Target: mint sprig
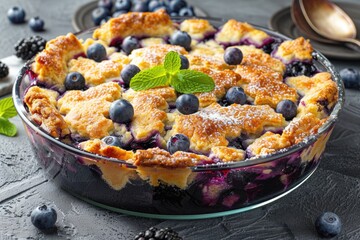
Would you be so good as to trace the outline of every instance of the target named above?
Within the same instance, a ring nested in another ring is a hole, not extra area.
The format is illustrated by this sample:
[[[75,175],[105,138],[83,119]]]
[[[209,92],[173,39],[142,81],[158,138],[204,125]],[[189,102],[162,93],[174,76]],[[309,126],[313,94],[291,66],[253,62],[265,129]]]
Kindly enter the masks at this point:
[[[13,101],[11,97],[9,97],[0,100],[0,134],[2,134],[8,136],[15,136],[17,132],[16,126],[9,121],[8,119],[13,117],[17,115],[16,109],[15,109]]]
[[[201,72],[193,70],[186,69],[180,70],[181,66],[181,58],[177,52],[171,51],[165,57],[164,64],[148,69],[139,72],[131,79],[130,84],[130,88],[136,91],[145,90],[156,87],[165,86],[171,85],[177,92],[184,93],[209,92],[213,90],[215,86],[214,81],[211,77]]]

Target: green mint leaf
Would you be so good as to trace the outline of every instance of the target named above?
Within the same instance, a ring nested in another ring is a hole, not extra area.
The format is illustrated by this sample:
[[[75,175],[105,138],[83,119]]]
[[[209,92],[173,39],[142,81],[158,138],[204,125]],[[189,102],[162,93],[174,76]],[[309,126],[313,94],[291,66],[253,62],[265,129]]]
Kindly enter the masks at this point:
[[[17,115],[16,108],[15,110],[14,104],[11,96],[6,98],[0,100],[0,117],[2,117],[6,119],[11,118]]]
[[[141,71],[134,76],[131,80],[130,84],[130,88],[131,88],[136,91],[144,90],[156,87],[169,85],[168,84],[168,80],[165,69],[162,65],[160,66],[156,66],[152,68]]]
[[[13,124],[7,119],[3,117],[0,117],[0,134],[1,134],[12,137],[13,136],[15,136],[17,132],[16,126]]]
[[[213,90],[215,86],[213,79],[209,76],[201,72],[195,71],[196,70],[183,69],[185,70],[181,70],[177,73],[176,78],[172,78],[171,84],[175,89],[177,91],[181,93],[188,93],[205,92],[209,92]]]
[[[173,74],[172,75],[177,73],[180,69],[181,65],[181,61],[180,57],[178,53],[174,51],[170,51],[170,52],[166,54],[164,62],[164,67],[167,73]]]

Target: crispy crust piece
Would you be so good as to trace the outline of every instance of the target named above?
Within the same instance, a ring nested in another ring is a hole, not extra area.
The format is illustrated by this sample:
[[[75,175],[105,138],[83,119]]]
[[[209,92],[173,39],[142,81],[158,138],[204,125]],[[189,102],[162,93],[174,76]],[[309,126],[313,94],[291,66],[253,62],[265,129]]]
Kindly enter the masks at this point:
[[[247,41],[257,46],[262,46],[266,40],[271,37],[263,31],[256,29],[248,23],[241,22],[231,19],[224,24],[219,32],[215,36],[215,40],[220,43],[234,44],[238,44],[243,41]]]
[[[240,136],[241,133],[248,134],[259,134],[265,126],[283,127],[286,123],[282,115],[277,113],[271,108],[265,105],[257,105],[259,106],[233,104],[227,107],[222,107],[218,104],[214,103],[206,108],[200,110],[196,113],[191,115],[177,115],[172,130],[168,132],[168,137],[180,133],[186,135],[190,140],[190,149],[198,152],[209,153],[212,147],[228,145],[228,139],[232,139]]]
[[[60,89],[64,88],[63,84],[68,71],[67,62],[78,55],[84,54],[84,50],[82,45],[80,41],[71,32],[65,36],[60,36],[54,39],[47,42],[45,49],[41,52],[35,57],[35,61],[32,66],[32,70],[38,75],[37,77],[40,81],[49,85],[54,85]]]
[[[66,115],[65,120],[72,132],[91,139],[106,137],[114,129],[114,125],[111,119],[109,119],[109,109],[112,102],[121,97],[121,88],[116,82],[109,82],[91,88],[85,91],[74,90],[66,92],[64,96],[58,101],[58,107],[61,113]]]
[[[153,148],[145,150],[139,150],[135,153],[134,160],[134,166],[140,166],[153,167],[155,166],[167,168],[185,168],[190,166],[194,166],[202,162],[210,162],[209,158],[205,156],[187,152],[182,152],[180,151],[176,152],[172,155],[167,151],[162,149],[156,148]]]
[[[311,61],[312,59],[312,55],[313,49],[311,45],[309,40],[306,40],[302,37],[300,37],[294,40],[288,40],[281,43],[276,52],[273,56],[279,59],[285,63],[289,63],[293,61]]]
[[[95,39],[99,39],[105,41],[109,46],[113,40],[121,40],[128,36],[142,37],[146,36],[157,37],[163,37],[171,35],[175,30],[175,28],[168,14],[166,14],[165,10],[160,10],[155,12],[130,12],[126,14],[123,14],[116,18],[113,18],[99,28],[94,31],[93,36]]]
[[[68,126],[63,117],[59,112],[56,107],[56,98],[58,97],[58,93],[52,90],[44,89],[34,86],[29,89],[26,94],[24,98],[24,103],[28,106],[29,110],[32,115],[32,119],[42,128],[46,131],[52,136],[56,138],[62,137],[70,133]]]
[[[192,38],[192,39],[201,40],[210,35],[215,33],[216,29],[209,23],[209,21],[202,19],[187,19],[180,24],[180,30],[183,31],[187,32]]]

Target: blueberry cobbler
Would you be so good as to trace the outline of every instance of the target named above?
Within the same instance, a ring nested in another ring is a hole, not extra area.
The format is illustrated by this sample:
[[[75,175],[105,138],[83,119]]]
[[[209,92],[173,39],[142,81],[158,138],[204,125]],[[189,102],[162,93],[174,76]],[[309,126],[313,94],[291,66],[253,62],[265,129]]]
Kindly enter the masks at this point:
[[[267,163],[248,169],[227,170],[216,172],[209,171],[205,177],[192,171],[195,166],[230,164],[241,161],[251,161],[283,151],[315,134],[328,118],[338,99],[338,89],[329,72],[321,72],[313,63],[313,49],[309,41],[301,37],[294,40],[283,40],[258,29],[247,23],[231,20],[218,27],[203,19],[172,20],[163,10],[146,13],[128,13],[112,19],[94,31],[92,38],[80,39],[70,33],[65,36],[60,36],[48,42],[45,49],[35,57],[26,73],[32,84],[27,90],[23,100],[33,122],[54,138],[76,148],[99,155],[121,160],[133,166],[129,168],[119,163],[95,161],[87,158],[78,159],[82,166],[94,168],[114,192],[131,187],[128,182],[145,181],[152,190],[151,202],[167,200],[176,202],[188,197],[197,206],[217,206],[230,209],[259,199],[274,189],[282,191],[305,170],[300,164],[316,157],[309,151],[310,156],[299,158],[299,154],[276,164]]]

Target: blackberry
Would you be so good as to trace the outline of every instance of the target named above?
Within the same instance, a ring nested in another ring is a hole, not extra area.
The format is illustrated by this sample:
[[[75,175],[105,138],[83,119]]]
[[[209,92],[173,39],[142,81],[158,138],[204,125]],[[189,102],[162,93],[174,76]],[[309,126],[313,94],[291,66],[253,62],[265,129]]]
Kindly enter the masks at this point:
[[[145,240],[149,239],[158,240],[182,240],[183,238],[178,235],[179,234],[170,228],[160,229],[159,229],[155,227],[151,227],[145,231],[141,232],[137,235],[136,235],[134,239],[137,240]]]
[[[17,57],[22,59],[24,60],[28,60],[35,56],[36,54],[44,49],[46,44],[46,40],[39,36],[30,36],[32,37],[25,38],[20,40],[15,46],[15,53]]]
[[[8,66],[4,63],[0,61],[0,78],[4,78],[4,77],[8,76],[9,72],[9,70]]]

